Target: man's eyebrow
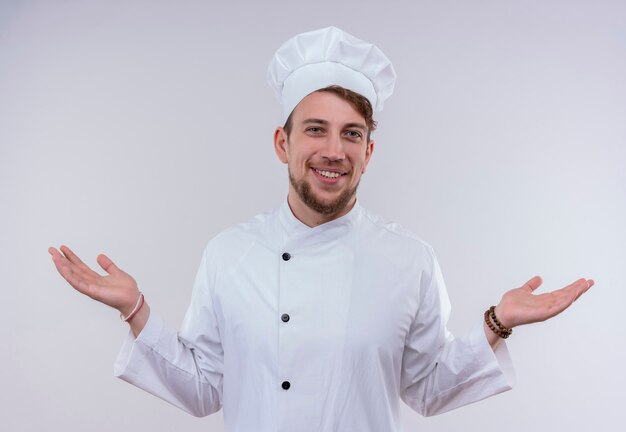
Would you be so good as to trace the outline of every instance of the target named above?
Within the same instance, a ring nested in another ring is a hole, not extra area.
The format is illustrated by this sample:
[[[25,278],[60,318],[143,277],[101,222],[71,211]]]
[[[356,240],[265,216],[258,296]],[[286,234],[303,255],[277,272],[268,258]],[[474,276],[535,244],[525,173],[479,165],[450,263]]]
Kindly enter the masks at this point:
[[[303,124],[318,124],[327,125],[330,123],[326,120],[314,118],[304,119]],[[359,123],[354,122],[352,123],[348,123],[344,125],[343,124],[343,128],[357,128],[366,131],[367,129],[366,125]]]
[[[367,128],[364,124],[360,123],[348,123],[344,125],[344,128],[356,128],[361,129],[364,131],[368,130],[367,129]]]
[[[305,119],[303,122],[303,124],[320,124],[327,125],[330,123],[326,120],[313,118],[308,118],[310,119]]]

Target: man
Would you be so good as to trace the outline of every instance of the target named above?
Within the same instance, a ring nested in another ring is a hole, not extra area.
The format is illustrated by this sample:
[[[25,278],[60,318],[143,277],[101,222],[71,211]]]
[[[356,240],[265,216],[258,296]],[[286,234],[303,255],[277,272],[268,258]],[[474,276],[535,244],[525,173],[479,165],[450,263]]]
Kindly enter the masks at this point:
[[[488,310],[466,338],[452,338],[445,326],[450,308],[441,273],[431,247],[396,225],[388,224],[361,207],[356,199],[357,186],[373,155],[373,109],[379,109],[393,88],[396,72],[379,49],[333,27],[297,35],[279,49],[270,65],[269,78],[283,106],[284,126],[276,129],[273,140],[278,158],[288,165],[289,185],[288,199],[280,208],[222,232],[207,244],[195,282],[191,304],[179,333],[165,326],[149,308],[132,277],[116,267],[108,257],[99,255],[97,261],[109,275],[102,277],[86,266],[69,248],[49,249],[56,267],[75,289],[118,310],[131,329],[114,367],[116,375],[196,415],[208,415],[223,407],[227,431],[399,431],[399,398],[423,415],[432,415],[488,397],[511,388],[511,366],[504,340],[517,325],[545,320],[561,312],[594,284],[583,278],[558,291],[537,296],[531,293],[542,283],[538,276],[504,295],[497,307]]]

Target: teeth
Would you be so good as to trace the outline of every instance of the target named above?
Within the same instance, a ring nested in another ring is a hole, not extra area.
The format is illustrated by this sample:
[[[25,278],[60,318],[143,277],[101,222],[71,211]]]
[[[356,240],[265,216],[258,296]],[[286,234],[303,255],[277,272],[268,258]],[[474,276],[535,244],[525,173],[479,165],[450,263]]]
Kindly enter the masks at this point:
[[[336,178],[340,176],[340,174],[335,172],[324,171],[318,170],[316,168],[316,172],[317,172],[321,175],[328,178]]]

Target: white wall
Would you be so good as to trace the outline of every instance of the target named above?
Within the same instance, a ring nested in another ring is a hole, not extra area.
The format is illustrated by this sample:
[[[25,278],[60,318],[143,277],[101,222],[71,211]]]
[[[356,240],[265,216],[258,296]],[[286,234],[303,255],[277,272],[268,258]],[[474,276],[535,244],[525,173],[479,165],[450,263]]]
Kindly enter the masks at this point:
[[[452,1],[250,2],[246,4],[179,1],[0,1],[0,263],[2,299],[0,318],[0,429],[13,431],[84,430],[222,431],[221,413],[204,419],[194,418],[112,377],[112,364],[126,331],[115,312],[74,292],[56,273],[45,249],[68,243],[93,266],[98,252],[106,252],[136,278],[152,307],[172,325],[178,325],[186,309],[193,277],[205,242],[223,228],[278,205],[287,193],[286,172],[273,154],[271,138],[280,110],[265,82],[265,68],[275,49],[290,35],[333,24],[376,44],[392,59],[399,75],[396,91],[379,117],[376,152],[360,191],[360,202],[389,219],[398,221],[434,245],[446,277],[454,309],[450,327],[459,334],[468,329],[503,292],[540,273],[550,291],[583,276],[595,278],[597,285],[565,314],[549,322],[517,329],[509,343],[518,370],[518,386],[511,392],[442,416],[424,419],[407,409],[403,413],[407,430],[449,431],[490,429],[556,431],[616,430],[626,419],[622,406],[626,358],[624,323],[626,243],[626,3],[619,1]]]

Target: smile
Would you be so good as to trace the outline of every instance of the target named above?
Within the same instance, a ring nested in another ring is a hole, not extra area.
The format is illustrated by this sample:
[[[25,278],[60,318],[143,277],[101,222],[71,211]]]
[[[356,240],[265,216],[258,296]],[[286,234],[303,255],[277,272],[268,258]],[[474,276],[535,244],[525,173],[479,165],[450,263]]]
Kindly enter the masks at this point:
[[[334,183],[338,181],[340,177],[341,177],[347,174],[345,173],[334,171],[325,170],[321,169],[313,168],[312,169],[319,179],[328,183]]]
[[[317,173],[325,177],[330,178],[336,178],[340,176],[341,174],[342,173],[314,169]]]

